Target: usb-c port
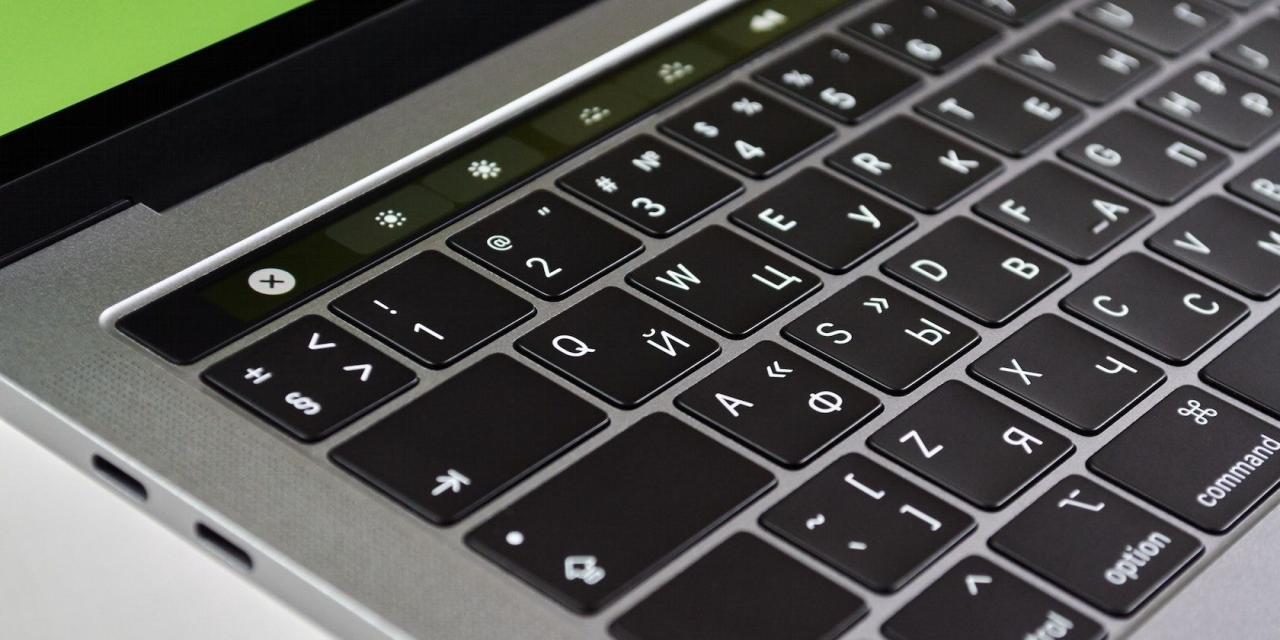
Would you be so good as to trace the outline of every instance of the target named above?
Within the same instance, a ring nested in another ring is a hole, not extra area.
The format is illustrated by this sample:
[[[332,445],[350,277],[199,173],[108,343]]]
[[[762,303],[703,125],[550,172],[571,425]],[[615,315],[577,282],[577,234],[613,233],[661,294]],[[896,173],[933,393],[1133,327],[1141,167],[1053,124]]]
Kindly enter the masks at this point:
[[[91,461],[92,469],[109,484],[126,495],[140,502],[145,502],[149,496],[144,484],[116,465],[97,455],[93,455]]]
[[[196,536],[208,549],[228,563],[243,571],[247,572],[251,570],[253,565],[251,556],[240,547],[222,535],[201,523],[196,523],[195,530]]]

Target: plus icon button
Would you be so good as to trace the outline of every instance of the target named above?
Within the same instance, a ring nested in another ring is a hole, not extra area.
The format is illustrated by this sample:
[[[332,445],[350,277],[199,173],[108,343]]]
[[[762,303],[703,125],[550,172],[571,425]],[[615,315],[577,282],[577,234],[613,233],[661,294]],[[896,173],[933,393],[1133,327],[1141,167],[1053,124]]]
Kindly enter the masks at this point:
[[[288,293],[296,287],[296,279],[290,272],[277,268],[263,268],[255,271],[248,277],[248,286],[256,293],[273,296]]]

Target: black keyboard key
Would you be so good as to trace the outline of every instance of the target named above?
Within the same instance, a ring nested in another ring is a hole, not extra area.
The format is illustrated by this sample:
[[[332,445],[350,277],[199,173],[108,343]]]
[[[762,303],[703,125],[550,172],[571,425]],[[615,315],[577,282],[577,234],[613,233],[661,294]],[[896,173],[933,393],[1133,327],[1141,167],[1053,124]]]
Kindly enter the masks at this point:
[[[850,454],[840,458],[770,509],[760,519],[764,526],[873,590],[890,593],[900,588],[974,529],[974,520],[969,516],[858,454]]]
[[[1241,12],[1247,11],[1261,4],[1265,0],[1216,0],[1221,4]]]
[[[1280,376],[1276,376],[1276,366],[1280,359],[1280,312],[1274,312],[1209,364],[1202,372],[1203,377],[1210,383],[1246,400],[1275,416],[1280,417]]]
[[[202,374],[203,380],[299,440],[312,441],[321,439],[415,384],[417,379],[413,372],[320,316],[310,315],[299,319],[212,366]]]
[[[1003,167],[997,159],[906,116],[899,116],[876,127],[828,157],[827,162],[834,168],[927,212],[940,211],[971,190],[1000,172]]]
[[[975,205],[975,211],[994,222],[1028,238],[1073,261],[1091,262],[1154,218],[1154,214],[1148,207],[1052,162],[1042,162],[1001,186]]]
[[[676,398],[676,405],[706,422],[739,439],[781,465],[794,468],[806,464],[820,453],[880,412],[883,406],[875,397],[773,342],[766,341],[757,344]]]
[[[942,4],[912,0],[894,0],[860,16],[856,21],[845,26],[845,30],[892,53],[902,59],[934,72],[939,72],[950,67],[998,38],[997,31]]]
[[[628,274],[627,279],[631,284],[730,337],[745,337],[820,288],[821,284],[817,278],[790,262],[723,227],[710,225]]]
[[[826,270],[839,273],[847,271],[877,251],[891,243],[917,224],[912,216],[899,208],[819,169],[806,167],[730,214],[729,219]]]
[[[335,300],[330,306],[334,312],[429,367],[443,368],[534,315],[534,306],[439,252],[427,251],[411,258]]]
[[[1066,280],[1069,274],[1065,267],[967,218],[957,217],[949,220],[886,261],[882,267],[885,272],[925,292],[984,324],[999,325],[1006,323],[1035,301]]]
[[[1057,316],[1045,315],[1033,320],[973,363],[969,371],[976,377],[1017,399],[1083,433],[1092,434],[1100,431],[1162,383],[1166,378],[1162,370]]]
[[[870,445],[894,460],[985,510],[1001,508],[1070,454],[1074,448],[1070,441],[956,379],[944,383],[872,435]]]
[[[735,196],[744,189],[739,182],[665,143],[651,136],[641,135],[618,146],[591,160],[559,180],[560,186],[652,236],[666,236],[671,234]]]
[[[702,100],[661,124],[662,130],[706,154],[749,176],[760,178],[769,176],[834,135],[834,130],[828,125],[747,84],[733,84]]]
[[[1188,362],[1249,314],[1245,305],[1146,255],[1132,253],[1121,257],[1065,298],[1061,305],[1067,310],[1168,361],[1179,364]]]
[[[917,110],[1007,154],[1023,156],[1070,127],[1083,116],[1080,109],[1041,90],[1035,89],[995,68],[981,67],[917,104]]]
[[[862,120],[914,89],[920,82],[916,76],[880,59],[849,46],[843,40],[830,36],[823,36],[771,64],[755,74],[756,78],[785,92],[816,109],[840,121],[852,124]]]
[[[454,248],[542,298],[553,300],[562,299],[642,251],[643,245],[635,238],[549,192],[538,190],[503,208],[450,238],[449,243]]]
[[[740,531],[699,559],[614,622],[609,628],[612,635],[620,640],[825,640],[837,637],[865,615],[868,609],[861,599],[751,534]]]
[[[1240,196],[1280,216],[1280,147],[1278,147],[1229,182],[1228,189]]]
[[[1140,100],[1141,105],[1168,118],[1236,149],[1247,149],[1253,147],[1280,127],[1280,118],[1273,112],[1280,102],[1280,95],[1256,82],[1244,80],[1214,64],[1200,64],[1188,68]]]
[[[467,544],[572,610],[592,613],[623,593],[773,486],[774,476],[668,415],[656,414],[641,420],[467,534]]]
[[[1176,390],[1115,438],[1089,460],[1092,469],[1204,530],[1219,533],[1229,530],[1280,483],[1280,461],[1271,461],[1280,451],[1280,431],[1232,405],[1193,386],[1184,386]]]
[[[1103,640],[1106,636],[1105,630],[1086,616],[986,559],[971,555],[961,561],[889,619],[881,629],[890,640],[980,640],[1003,639],[1048,640]]]
[[[1242,34],[1230,40],[1214,52],[1214,56],[1244,70],[1254,74],[1275,84],[1280,84],[1280,18],[1274,17],[1259,22]]]
[[[437,525],[455,522],[609,423],[606,414],[507,355],[488,356],[334,449],[331,455],[334,461]]]
[[[535,360],[616,405],[627,408],[635,407],[716,355],[720,349],[715,342],[622,290],[610,287],[597,292],[518,339],[514,345]]]
[[[1129,615],[1201,553],[1204,547],[1194,538],[1091,481],[1079,476],[1068,476],[994,535],[990,541],[992,547],[1100,609],[1115,615]]]
[[[1269,298],[1280,290],[1280,221],[1264,217],[1225,197],[1213,196],[1195,205],[1153,236],[1148,242],[1151,248],[1247,295],[1256,298]]]
[[[890,393],[899,394],[908,392],[978,342],[978,335],[971,329],[872,277],[862,277],[825,300],[783,328],[785,336]]]
[[[1110,101],[1157,70],[1158,66],[1154,60],[1125,45],[1120,45],[1068,22],[1062,22],[1047,29],[998,57],[1001,62],[1083,101],[1097,105]]]
[[[1079,15],[1096,24],[1129,38],[1167,55],[1174,55],[1184,52],[1197,42],[1225,26],[1228,22],[1228,14],[1217,7],[1194,0],[1181,0],[1174,2],[1167,0],[1098,0],[1079,11]]]
[[[1098,175],[1161,204],[1173,204],[1226,167],[1230,163],[1224,154],[1138,114],[1126,111],[1114,115],[1074,141],[1060,152],[1065,159]]]
[[[1023,25],[1035,19],[1053,7],[1059,4],[1061,0],[960,0],[966,4],[996,19],[1011,25]]]

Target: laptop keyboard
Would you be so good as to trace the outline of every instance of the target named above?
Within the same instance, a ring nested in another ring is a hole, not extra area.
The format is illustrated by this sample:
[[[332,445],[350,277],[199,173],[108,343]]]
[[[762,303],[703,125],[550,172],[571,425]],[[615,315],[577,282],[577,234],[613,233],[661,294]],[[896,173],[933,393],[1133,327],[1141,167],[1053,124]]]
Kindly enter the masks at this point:
[[[468,547],[574,612],[602,615],[620,640],[834,638],[850,630],[902,640],[1009,637],[1095,639],[1177,579],[1212,539],[1239,524],[1280,482],[1280,376],[1280,311],[1280,148],[1274,148],[1280,115],[1280,18],[1265,0],[1112,0],[1071,5],[1053,0],[890,0],[849,6],[748,63],[746,71],[682,98],[532,186],[444,231],[448,247],[403,251],[383,270],[326,298],[320,315],[295,312],[255,339],[239,342],[200,369],[210,388],[300,441],[311,443],[344,431],[328,460],[436,526],[455,524]],[[785,23],[787,3],[754,3],[751,31]],[[581,127],[638,109],[620,97],[616,105],[583,107]],[[254,291],[293,286],[290,273],[259,269]],[[497,176],[501,167],[458,161],[473,176]],[[658,72],[664,82],[696,71],[670,62]],[[1054,470],[1078,457],[1097,478]],[[745,509],[758,516],[703,541]],[[555,121],[543,134],[571,138],[573,123]],[[591,450],[567,465],[554,462],[587,441]],[[404,217],[387,208],[378,225],[404,225]],[[500,496],[535,475],[513,502]],[[988,545],[951,551],[975,536]],[[913,587],[911,599],[884,599]]]

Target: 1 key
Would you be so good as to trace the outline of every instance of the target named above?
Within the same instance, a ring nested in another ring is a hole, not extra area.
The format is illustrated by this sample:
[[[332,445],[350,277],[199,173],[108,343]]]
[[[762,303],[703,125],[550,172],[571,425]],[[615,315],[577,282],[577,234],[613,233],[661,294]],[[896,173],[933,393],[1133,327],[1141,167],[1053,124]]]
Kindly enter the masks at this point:
[[[1046,29],[1017,47],[999,56],[999,61],[1072,96],[1094,105],[1100,105],[1113,99],[1157,70],[1158,66],[1152,59],[1126,46],[1120,45],[1068,22],[1063,22]]]
[[[914,89],[920,82],[917,77],[890,64],[847,45],[842,39],[825,36],[754,74],[756,78],[792,95],[814,108],[843,122],[851,124],[862,120]]]
[[[1221,196],[1213,196],[1193,206],[1147,241],[1151,248],[1251,297],[1261,299],[1269,298],[1280,291],[1280,222],[1253,212],[1241,204]]]
[[[943,71],[998,38],[998,32],[943,5],[913,0],[895,0],[862,16],[843,28],[907,61],[935,73]]]

